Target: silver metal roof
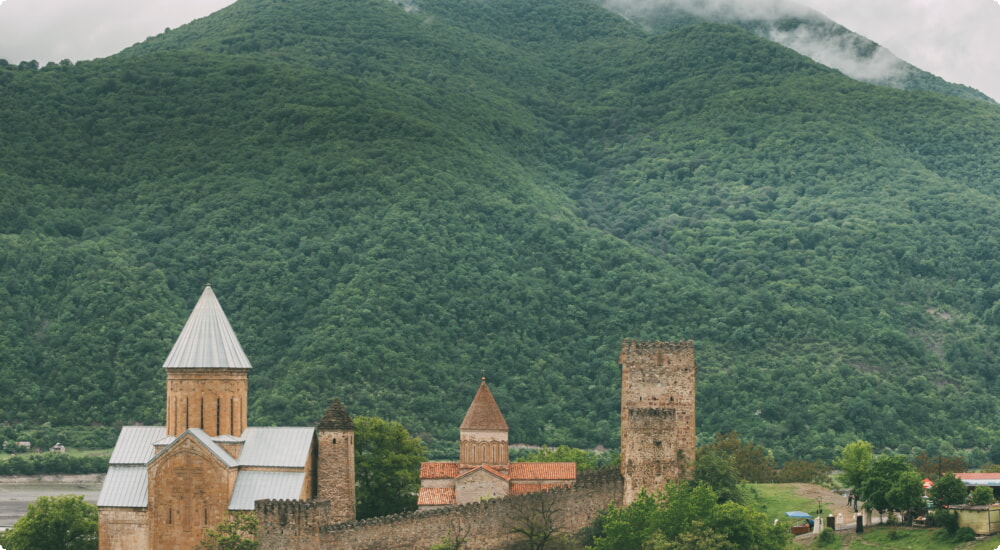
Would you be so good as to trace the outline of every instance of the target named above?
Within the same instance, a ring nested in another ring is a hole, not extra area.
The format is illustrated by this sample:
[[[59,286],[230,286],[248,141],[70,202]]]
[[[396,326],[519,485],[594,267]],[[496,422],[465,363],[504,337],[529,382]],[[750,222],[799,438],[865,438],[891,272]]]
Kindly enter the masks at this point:
[[[148,486],[147,469],[145,465],[111,465],[105,478],[97,503],[97,507],[119,507],[144,508],[148,506]]]
[[[250,427],[243,432],[244,446],[238,460],[241,466],[268,467],[305,468],[308,459],[315,429],[310,427]]]
[[[284,472],[244,470],[239,472],[229,505],[229,510],[254,510],[254,501],[266,499],[297,499],[301,498],[305,480],[305,472]]]
[[[190,435],[199,441],[204,447],[210,451],[228,468],[237,468],[239,465],[238,461],[222,448],[205,432],[201,429],[197,428],[190,428],[175,438],[173,442],[168,445],[154,456],[158,457],[162,455],[183,439],[185,435]]]
[[[206,286],[200,298],[162,367],[169,369],[176,368],[205,368],[250,369],[251,365],[240,344],[221,306],[215,296],[210,286]]]
[[[124,426],[121,431],[110,459],[110,465],[122,465],[126,464],[143,465],[155,455],[153,443],[166,437],[166,428],[162,426]]]

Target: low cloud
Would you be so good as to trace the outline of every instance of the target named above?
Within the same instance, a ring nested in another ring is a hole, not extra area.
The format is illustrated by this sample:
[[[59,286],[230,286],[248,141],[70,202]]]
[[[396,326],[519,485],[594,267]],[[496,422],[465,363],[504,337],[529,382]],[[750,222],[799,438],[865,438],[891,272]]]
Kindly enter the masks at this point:
[[[842,32],[827,18],[815,10],[795,2],[781,0],[605,0],[605,6],[628,17],[641,18],[665,9],[682,11],[696,16],[718,21],[753,22],[764,37],[781,44],[858,80],[891,84],[896,83],[906,76],[909,68],[891,52],[851,33]],[[779,20],[787,22],[790,18],[798,18],[810,22],[790,29],[787,24],[778,25]]]
[[[835,69],[856,80],[889,84],[901,84],[910,71],[909,67],[889,50],[873,44],[874,51],[867,55],[859,51],[858,36],[849,34],[836,35],[816,32],[813,28],[801,26],[791,31],[782,31],[772,27],[768,33],[768,38],[820,63]]]

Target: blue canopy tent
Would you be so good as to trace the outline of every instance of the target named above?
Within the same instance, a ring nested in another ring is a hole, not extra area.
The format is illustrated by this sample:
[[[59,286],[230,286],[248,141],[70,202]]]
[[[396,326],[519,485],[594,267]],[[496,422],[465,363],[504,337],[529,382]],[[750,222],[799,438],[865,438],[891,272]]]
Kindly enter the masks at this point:
[[[798,511],[791,511],[786,513],[786,515],[791,518],[811,519],[813,517],[809,514],[804,512]]]

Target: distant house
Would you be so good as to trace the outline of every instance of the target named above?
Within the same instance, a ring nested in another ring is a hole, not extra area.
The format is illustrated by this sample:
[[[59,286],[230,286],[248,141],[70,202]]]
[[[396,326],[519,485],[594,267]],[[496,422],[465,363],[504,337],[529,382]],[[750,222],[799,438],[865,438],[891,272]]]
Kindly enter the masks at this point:
[[[31,448],[31,443],[28,441],[20,441],[16,442],[16,447],[26,448],[24,449],[30,450]]]
[[[967,488],[974,488],[979,486],[1000,487],[1000,473],[955,473],[955,477],[963,482]]]
[[[65,453],[66,449],[61,443],[57,442],[56,444],[51,447],[50,446],[49,452]]]

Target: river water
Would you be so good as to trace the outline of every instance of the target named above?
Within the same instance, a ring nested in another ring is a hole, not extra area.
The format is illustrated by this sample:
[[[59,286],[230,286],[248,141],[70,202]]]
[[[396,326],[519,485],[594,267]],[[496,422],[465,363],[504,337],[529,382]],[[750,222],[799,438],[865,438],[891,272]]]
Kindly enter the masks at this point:
[[[17,520],[26,514],[28,505],[41,496],[82,495],[86,501],[96,505],[104,475],[101,474],[88,475],[58,476],[0,476],[0,529],[10,528]]]

